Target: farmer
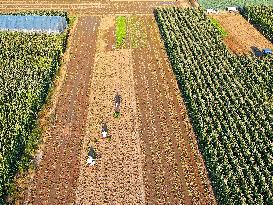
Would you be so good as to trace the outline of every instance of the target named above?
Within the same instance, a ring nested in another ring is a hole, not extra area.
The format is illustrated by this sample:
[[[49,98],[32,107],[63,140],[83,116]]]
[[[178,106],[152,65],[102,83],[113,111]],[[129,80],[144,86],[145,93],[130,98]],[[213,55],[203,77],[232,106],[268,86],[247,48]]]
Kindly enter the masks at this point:
[[[117,93],[119,92],[117,92],[114,99],[115,103],[115,111],[116,113],[120,113],[120,108],[121,100],[121,96]]]
[[[87,164],[92,166],[95,165],[96,159],[96,154],[94,149],[92,148],[94,147],[90,147],[88,155]]]
[[[105,138],[106,138],[108,133],[107,124],[104,122],[102,126],[102,137]]]

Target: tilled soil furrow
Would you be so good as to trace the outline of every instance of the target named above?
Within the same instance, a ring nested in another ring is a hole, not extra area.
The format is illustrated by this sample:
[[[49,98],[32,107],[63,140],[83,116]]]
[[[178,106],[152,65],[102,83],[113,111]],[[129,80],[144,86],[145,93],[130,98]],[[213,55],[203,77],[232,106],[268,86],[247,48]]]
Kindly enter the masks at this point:
[[[140,88],[142,87],[145,89],[141,92],[143,99],[143,105],[147,105],[145,110],[141,110],[141,113],[146,114],[147,123],[143,124],[143,129],[147,129],[147,134],[143,136],[147,141],[143,144],[144,148],[143,149],[147,148],[151,150],[151,158],[152,162],[151,170],[148,170],[148,174],[147,178],[150,178],[150,172],[154,172],[153,176],[155,181],[155,186],[148,183],[146,183],[147,188],[146,194],[148,195],[151,193],[155,192],[155,197],[147,197],[147,201],[155,200],[155,203],[174,203],[174,198],[171,194],[172,186],[167,182],[172,180],[171,172],[168,166],[164,166],[166,161],[163,156],[164,156],[164,148],[161,147],[164,142],[160,141],[163,139],[157,137],[162,135],[162,125],[160,119],[157,114],[158,109],[157,104],[159,104],[155,102],[155,90],[152,83],[150,73],[146,71],[148,70],[149,66],[154,66],[150,62],[149,54],[150,54],[145,46],[148,42],[145,42],[147,34],[142,32],[147,31],[146,27],[144,23],[144,18],[140,16],[134,16],[135,22],[135,27],[136,47],[139,53],[138,56],[140,62],[141,74],[143,82],[140,82]],[[149,159],[147,159],[146,163],[150,163]],[[166,193],[166,188],[171,191],[167,192]],[[142,95],[146,92],[146,96]],[[144,156],[148,157],[147,155]]]
[[[173,128],[172,122],[170,118],[170,111],[168,105],[173,102],[167,97],[171,94],[163,87],[165,85],[164,78],[160,72],[162,68],[161,65],[161,61],[165,59],[160,58],[160,56],[156,56],[155,51],[156,44],[153,40],[154,36],[150,33],[155,31],[151,27],[151,22],[149,17],[146,21],[147,26],[149,43],[148,44],[151,55],[151,61],[153,65],[156,65],[151,73],[152,79],[156,83],[156,87],[158,94],[160,98],[158,102],[159,107],[162,107],[157,115],[161,116],[161,124],[165,125],[162,128],[162,132],[167,133],[163,136],[167,144],[169,144],[170,154],[166,153],[169,160],[169,167],[171,168],[170,172],[178,174],[175,178],[172,185],[174,190],[176,190],[176,197],[179,197],[179,201],[184,200],[184,204],[191,204],[189,194],[186,190],[187,190],[187,186],[185,182],[185,178],[184,173],[181,166],[180,167],[181,161],[181,157],[180,153],[178,149],[178,143],[174,136],[176,134]],[[164,148],[161,149],[164,150]],[[183,198],[180,197],[183,196]]]
[[[151,112],[146,113],[153,119],[149,120],[155,129],[156,133],[150,133],[147,135],[151,135],[153,140],[146,143],[142,146],[150,146],[154,153],[157,163],[153,163],[153,168],[158,176],[159,180],[157,183],[159,193],[156,195],[158,196],[157,200],[162,203],[166,203],[177,204],[178,202],[175,196],[176,194],[175,186],[174,185],[176,180],[175,168],[171,166],[171,162],[173,162],[172,158],[173,157],[169,155],[170,149],[166,149],[170,143],[167,139],[168,137],[164,129],[165,122],[160,117],[160,112],[158,107],[160,104],[160,99],[157,97],[160,93],[157,92],[155,84],[156,83],[151,74],[150,69],[155,70],[156,62],[151,62],[151,57],[150,59],[151,52],[146,49],[140,49],[141,53],[139,54],[144,65],[143,77],[146,76],[147,82],[143,82],[142,84],[148,84],[147,92],[149,93],[148,97],[145,99],[147,104],[150,105],[149,111]],[[152,191],[153,190],[147,190],[147,194]],[[149,124],[145,124],[145,128],[149,126]],[[143,136],[146,138],[147,136]],[[149,201],[149,199],[146,200]]]
[[[162,102],[164,102],[164,108],[168,111],[166,116],[168,127],[171,132],[171,137],[174,153],[175,151],[175,157],[177,161],[178,168],[180,171],[180,176],[184,178],[183,170],[181,166],[181,156],[179,152],[178,147],[180,146],[175,136],[175,131],[172,124],[172,120],[170,115],[172,108],[168,108],[173,102],[177,102],[173,99],[171,99],[170,94],[174,94],[168,90],[168,80],[170,80],[166,78],[162,78],[162,76],[167,76],[162,73],[163,68],[161,63],[163,59],[161,59],[158,64],[157,75],[159,82],[159,86],[161,90],[162,94],[163,97]],[[200,182],[199,177],[196,173],[197,167],[193,165],[195,165],[195,160],[190,153],[194,152],[189,145],[187,142],[186,146],[183,146],[183,150],[185,150],[186,155],[182,156],[185,158],[190,158],[190,160],[185,164],[189,165],[189,172],[192,177],[188,180],[189,187],[191,191],[191,194],[193,199],[193,203],[202,202],[200,201],[204,202],[204,199],[199,196],[203,191],[203,190],[198,189],[201,183]],[[161,57],[156,54],[157,52],[157,44],[154,40],[154,36],[150,36],[150,43],[155,46],[154,47],[154,56],[155,60],[156,58],[160,59]],[[152,24],[153,24],[153,22],[151,18],[149,22],[149,23],[151,30],[156,31]],[[185,130],[186,127],[181,127],[181,130]],[[179,115],[180,111],[176,114]],[[169,98],[164,97],[166,96],[170,97]]]
[[[87,103],[88,95],[88,86],[85,85],[86,84],[88,85],[91,73],[91,69],[87,70],[85,68],[91,68],[93,61],[86,62],[82,62],[78,64],[79,70],[77,74],[74,79],[76,83],[75,83],[71,93],[71,99],[69,107],[68,115],[69,127],[69,136],[71,140],[65,144],[65,147],[59,149],[67,151],[61,153],[62,155],[62,159],[68,157],[69,159],[77,156],[80,150],[80,146],[74,146],[79,145],[77,141],[77,137],[78,138],[82,139],[84,131],[85,124],[87,113],[80,110],[88,107]],[[66,168],[67,165],[69,170],[79,166],[80,165],[73,163],[66,164],[62,163],[58,163],[56,168],[57,172],[56,171],[56,176],[61,178],[57,180],[63,183],[56,183],[56,190],[60,190],[63,187],[67,187],[66,179],[70,177],[68,172],[63,172]],[[91,59],[94,59],[94,53],[91,52],[89,47],[83,47],[79,53],[85,58],[91,56]],[[86,25],[83,26],[86,28],[91,27],[83,31],[83,36],[87,36],[88,30],[92,29],[93,30],[96,28],[96,24],[88,24],[85,19]],[[90,45],[95,44],[96,35],[94,35],[89,38],[82,38],[82,42],[86,42],[90,41]],[[75,192],[75,184],[73,184],[73,188]],[[59,194],[60,200],[63,197]],[[64,197],[66,194],[70,194],[65,192]],[[66,152],[69,150],[69,153]],[[67,136],[63,136],[64,138]],[[77,110],[74,109],[77,108]]]
[[[175,132],[172,120],[170,116],[171,111],[172,109],[169,105],[173,104],[173,99],[170,99],[170,92],[166,88],[167,83],[165,79],[163,78],[162,80],[162,75],[164,76],[161,71],[163,69],[159,60],[158,67],[156,75],[158,82],[159,88],[162,95],[162,99],[161,101],[163,105],[165,112],[164,111],[165,119],[165,120],[167,124],[167,129],[170,133],[169,132],[169,136],[171,136],[171,141],[172,149],[174,153],[174,157],[176,160],[177,167],[176,167],[179,171],[180,178],[184,180],[185,176],[185,172],[182,168],[181,163],[181,153],[178,148],[180,146],[175,135],[178,132]],[[197,179],[194,177],[198,177],[199,176],[191,177],[191,178],[187,180],[187,179],[189,175],[193,176],[196,173],[192,166],[190,166],[189,165],[190,169],[186,177],[186,180],[188,187],[192,200],[191,204],[194,203],[194,204],[203,200],[199,198],[200,191],[196,189],[197,185],[196,183]],[[183,155],[183,158],[188,158],[188,153],[192,151],[190,147],[188,146],[183,146],[183,149],[186,155]],[[150,36],[150,44],[154,45],[154,52],[155,50],[154,55],[156,51],[156,45],[154,41],[152,36]],[[153,55],[155,62],[157,57],[158,60],[159,59],[161,58],[158,56]],[[186,164],[192,165],[190,164],[194,161],[188,161],[188,163]],[[184,129],[182,126],[181,130],[185,130],[185,126]],[[149,22],[149,25],[151,25],[151,22]]]
[[[137,100],[137,105],[139,114],[140,130],[140,137],[142,142],[141,149],[145,157],[144,163],[143,165],[145,185],[146,198],[147,204],[156,204],[159,192],[158,191],[157,181],[158,177],[156,170],[155,171],[154,166],[158,164],[153,157],[155,150],[150,148],[150,144],[153,143],[153,139],[151,137],[151,133],[153,133],[153,130],[150,125],[151,119],[149,114],[151,110],[148,108],[149,104],[147,101],[148,96],[147,91],[148,87],[145,81],[145,77],[143,73],[143,63],[141,63],[143,59],[141,57],[142,53],[142,49],[137,49],[133,51],[134,63],[134,72],[135,84]]]
[[[170,116],[170,120],[173,125],[177,124],[178,126],[173,126],[174,129],[180,132],[184,136],[186,136],[186,138],[182,140],[180,144],[177,144],[180,149],[185,155],[184,159],[188,159],[184,163],[190,166],[190,170],[193,174],[193,178],[190,180],[194,180],[196,182],[195,187],[196,185],[194,194],[199,204],[216,204],[215,198],[212,195],[212,190],[208,181],[204,163],[201,163],[202,157],[198,150],[197,142],[193,135],[193,133],[187,134],[186,133],[187,128],[184,122],[185,122],[185,106],[180,102],[176,96],[180,96],[179,90],[175,81],[175,78],[173,74],[170,69],[170,65],[163,59],[159,61],[159,67],[162,69],[161,76],[166,76],[161,79],[160,85],[165,85],[166,89],[169,94],[170,98],[168,105],[173,108]],[[159,35],[155,35],[152,39],[153,41],[156,58],[163,58],[164,54],[162,48],[162,44],[160,40]],[[159,33],[158,29],[153,20],[154,19],[149,19],[151,27],[154,32]],[[184,147],[186,147],[188,151],[186,153]]]
[[[69,123],[73,122],[72,115],[76,113],[75,111],[74,113],[74,107],[77,106],[76,103],[80,102],[77,95],[78,95],[83,89],[85,93],[86,87],[83,85],[79,85],[80,82],[85,82],[85,83],[89,81],[89,77],[88,79],[86,78],[87,81],[82,81],[82,78],[87,75],[90,75],[90,72],[86,73],[86,67],[89,68],[91,64],[87,61],[88,62],[78,60],[77,62],[76,60],[72,63],[76,62],[76,68],[77,66],[76,72],[72,72],[70,76],[71,81],[74,82],[72,87],[70,87],[68,100],[69,102],[67,114],[67,119]],[[92,41],[91,43],[94,43],[94,37],[90,39],[86,37],[90,29],[86,29],[86,28],[91,27],[93,31],[93,26],[84,21],[82,26],[83,26],[82,34],[81,41],[85,42]],[[91,48],[81,45],[80,44],[79,52],[78,50],[77,55],[75,59],[83,57],[86,57],[86,54],[92,56],[89,50]]]
[[[85,53],[89,54],[88,58],[83,58],[83,55],[76,55],[68,64],[67,76],[63,88],[64,94],[60,96],[56,109],[56,123],[50,128],[49,136],[45,143],[44,155],[34,179],[34,188],[32,191],[30,200],[32,204],[68,204],[73,202],[75,197],[75,192],[76,182],[79,172],[79,150],[86,120],[85,108],[87,108],[88,94],[88,86],[94,58],[94,50],[91,46],[95,39],[96,34],[95,23],[98,23],[98,18],[86,17],[79,19],[79,23],[76,32],[74,44],[71,50],[76,53],[78,50],[82,49],[81,54]],[[82,38],[82,35],[88,35],[91,33],[92,40],[88,38]],[[74,45],[80,45],[83,44],[83,46],[77,48]],[[86,63],[79,64],[76,62],[84,62]]]
[[[179,190],[177,189],[176,182],[179,183],[180,180],[176,177],[176,173],[177,167],[176,169],[172,148],[172,143],[170,140],[171,133],[170,132],[167,121],[166,114],[164,114],[168,112],[165,108],[163,101],[164,99],[162,91],[158,89],[159,84],[158,83],[154,71],[158,68],[155,68],[156,62],[150,59],[153,66],[147,66],[148,77],[151,81],[155,83],[156,87],[151,84],[149,87],[152,88],[152,92],[154,95],[152,96],[153,108],[155,115],[155,122],[157,130],[157,137],[158,147],[157,154],[160,159],[158,160],[162,163],[161,166],[161,172],[164,177],[164,181],[163,181],[161,186],[162,190],[161,191],[164,198],[164,203],[178,204],[177,193]]]
[[[181,192],[177,188],[176,183],[180,184],[180,181],[176,174],[177,168],[175,164],[175,158],[173,154],[171,138],[170,138],[172,134],[170,128],[166,125],[168,124],[166,115],[168,111],[164,105],[165,98],[164,94],[161,89],[161,87],[157,79],[157,72],[158,68],[157,63],[157,59],[154,58],[153,47],[151,43],[149,34],[148,36],[148,48],[147,46],[148,53],[148,57],[147,61],[150,62],[150,66],[147,66],[146,72],[150,82],[151,93],[153,93],[152,97],[152,101],[154,106],[153,108],[155,111],[155,122],[157,122],[159,131],[158,134],[159,148],[160,152],[158,153],[160,158],[162,159],[162,163],[163,171],[165,177],[164,184],[164,189],[163,193],[165,192],[164,196],[166,201],[171,204],[178,204],[177,192]],[[149,29],[146,20],[145,22],[146,28],[149,33]]]

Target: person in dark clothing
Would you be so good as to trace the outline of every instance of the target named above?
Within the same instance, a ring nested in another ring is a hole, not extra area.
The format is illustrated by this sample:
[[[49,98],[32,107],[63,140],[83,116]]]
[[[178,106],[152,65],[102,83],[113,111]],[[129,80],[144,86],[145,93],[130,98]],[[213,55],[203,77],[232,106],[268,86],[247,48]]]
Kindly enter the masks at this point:
[[[120,113],[120,108],[121,100],[121,96],[117,93],[119,92],[117,92],[114,99],[115,103],[115,111],[116,113]]]

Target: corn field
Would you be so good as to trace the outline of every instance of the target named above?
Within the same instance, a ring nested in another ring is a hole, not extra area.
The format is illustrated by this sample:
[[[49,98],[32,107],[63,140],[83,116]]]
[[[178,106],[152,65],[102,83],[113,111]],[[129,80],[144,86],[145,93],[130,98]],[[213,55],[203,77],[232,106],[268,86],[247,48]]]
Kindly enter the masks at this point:
[[[58,35],[33,34],[14,32],[0,32],[0,198],[7,194],[8,189],[12,182],[13,178],[21,164],[23,159],[28,160],[26,155],[30,154],[38,140],[36,130],[37,124],[36,122],[38,114],[46,99],[49,90],[52,85],[52,80],[58,68],[60,57],[64,51],[67,34],[65,33]]]
[[[272,173],[273,147],[273,118],[272,99],[273,61],[257,59],[251,56],[247,57],[239,57],[230,53],[222,41],[220,34],[212,25],[202,10],[190,9],[170,8],[166,9],[156,9],[155,14],[167,52],[189,112],[198,138],[199,148],[202,152],[213,188],[219,204],[273,204],[273,183]]]

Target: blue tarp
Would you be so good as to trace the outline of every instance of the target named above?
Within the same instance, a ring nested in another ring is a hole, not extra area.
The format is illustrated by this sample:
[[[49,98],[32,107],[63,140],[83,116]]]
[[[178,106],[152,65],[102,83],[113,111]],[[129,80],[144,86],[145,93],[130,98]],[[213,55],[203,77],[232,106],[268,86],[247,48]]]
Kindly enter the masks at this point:
[[[266,54],[272,54],[272,50],[267,48],[265,48],[264,50],[263,48],[263,53]]]
[[[13,31],[32,32],[36,32],[55,33],[59,33],[63,32],[66,28],[67,27],[67,23],[65,18],[60,16],[42,16],[28,15],[24,16],[18,15],[19,16],[11,15],[0,15],[0,31]]]

